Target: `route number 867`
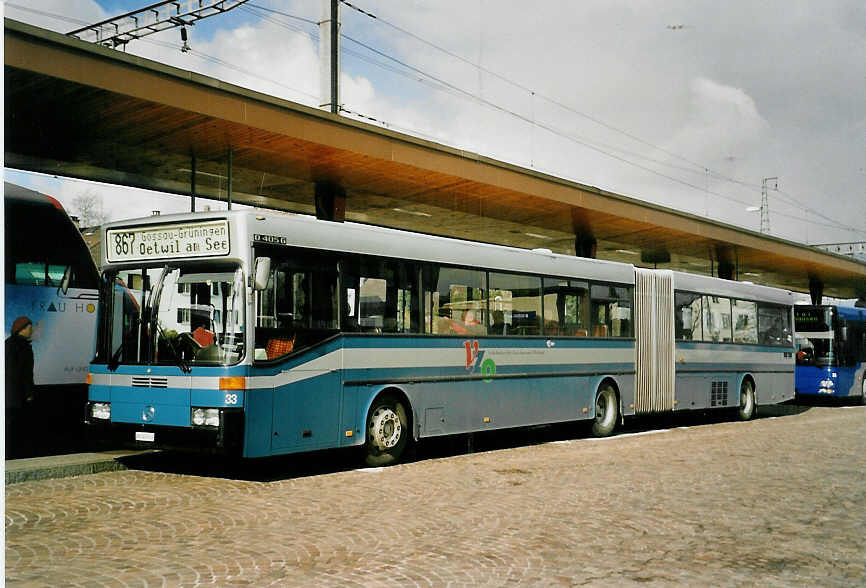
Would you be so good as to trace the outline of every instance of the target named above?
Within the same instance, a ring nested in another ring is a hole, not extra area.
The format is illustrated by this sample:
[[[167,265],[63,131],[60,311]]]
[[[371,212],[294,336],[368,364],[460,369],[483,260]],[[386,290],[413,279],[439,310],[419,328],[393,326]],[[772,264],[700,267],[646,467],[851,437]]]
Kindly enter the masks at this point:
[[[237,405],[238,403],[238,394],[234,393],[226,393],[225,396],[225,404],[228,405]]]
[[[125,233],[116,233],[114,236],[114,243],[115,253],[118,255],[127,255],[132,253],[132,249],[135,238],[135,233],[131,232]]]

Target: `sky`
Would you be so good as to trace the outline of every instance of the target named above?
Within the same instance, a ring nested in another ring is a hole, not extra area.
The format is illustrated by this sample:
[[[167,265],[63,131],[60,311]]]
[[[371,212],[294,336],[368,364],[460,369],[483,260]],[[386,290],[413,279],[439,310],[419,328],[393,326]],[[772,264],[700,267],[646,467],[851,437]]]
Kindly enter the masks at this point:
[[[699,0],[537,0],[351,0],[374,18],[341,4],[341,98],[343,115],[624,195],[748,229],[759,230],[762,189],[763,178],[778,178],[768,183],[770,235],[807,244],[866,241],[866,4],[861,0],[734,0],[724,3]],[[130,43],[125,51],[310,106],[320,105],[318,27],[322,0],[251,0],[230,12],[204,20],[189,29],[190,52],[181,52],[180,31],[170,30]],[[84,192],[102,197],[109,219],[189,210],[187,199],[3,169],[6,180],[51,194],[74,212],[73,200]],[[3,4],[4,16],[63,33],[153,3],[112,0],[12,0]]]

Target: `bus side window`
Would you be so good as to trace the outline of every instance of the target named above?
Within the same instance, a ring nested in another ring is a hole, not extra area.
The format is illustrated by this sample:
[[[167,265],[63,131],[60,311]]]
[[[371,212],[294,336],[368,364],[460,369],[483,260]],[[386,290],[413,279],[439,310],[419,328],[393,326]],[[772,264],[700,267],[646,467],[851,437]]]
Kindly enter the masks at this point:
[[[572,280],[544,277],[544,322],[545,334],[565,336],[589,336],[588,320],[589,310],[588,296],[589,288],[587,283]]]
[[[732,311],[734,334],[734,342],[749,343],[753,344],[758,342],[757,312],[757,303],[740,300],[733,300],[732,307]]]
[[[469,336],[485,335],[489,324],[487,316],[487,284],[486,273],[482,271],[431,265],[426,268],[424,282],[426,311],[430,317],[427,326],[428,332],[435,334],[453,334]]]
[[[368,257],[357,256],[348,258],[343,262],[341,276],[343,287],[343,330],[379,333],[407,333],[420,331],[417,267],[413,264]]]
[[[675,292],[675,337],[677,340],[688,341],[694,340],[699,342],[702,338],[701,319],[701,295],[683,292]]]
[[[768,305],[759,303],[758,308],[758,343],[764,345],[777,345],[790,344],[791,342],[789,323],[787,319],[790,313],[787,308]]]
[[[633,333],[632,314],[633,288],[625,286],[620,286],[592,284],[590,298],[592,326],[592,337],[631,337]]]
[[[541,300],[540,289],[541,283],[538,277],[490,272],[489,276],[490,286],[490,309],[493,314],[490,334],[541,335]]]
[[[703,296],[702,308],[704,341],[717,342],[731,342],[732,336],[731,303],[730,299],[724,297],[710,296]]]

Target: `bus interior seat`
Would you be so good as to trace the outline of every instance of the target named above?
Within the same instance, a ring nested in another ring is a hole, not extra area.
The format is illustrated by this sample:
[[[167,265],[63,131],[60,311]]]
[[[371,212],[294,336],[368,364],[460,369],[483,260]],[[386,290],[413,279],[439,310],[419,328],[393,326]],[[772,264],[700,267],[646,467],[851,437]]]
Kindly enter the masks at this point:
[[[268,339],[266,346],[266,354],[268,361],[291,353],[293,351],[295,340],[294,334],[292,337],[276,337]]]
[[[208,330],[203,327],[199,326],[192,333],[192,337],[195,342],[203,348],[212,345],[215,340],[215,336],[214,332]]]

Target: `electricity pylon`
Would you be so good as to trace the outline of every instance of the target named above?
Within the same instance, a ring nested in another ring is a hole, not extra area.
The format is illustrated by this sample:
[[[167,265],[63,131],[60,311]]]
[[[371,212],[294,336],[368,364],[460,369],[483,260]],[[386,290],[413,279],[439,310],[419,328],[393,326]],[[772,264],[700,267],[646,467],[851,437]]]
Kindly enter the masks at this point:
[[[778,177],[771,177],[762,179],[762,197],[760,211],[761,216],[760,225],[760,232],[763,234],[770,234],[769,208],[768,203],[768,182],[772,182],[772,186],[771,189],[778,190]]]

